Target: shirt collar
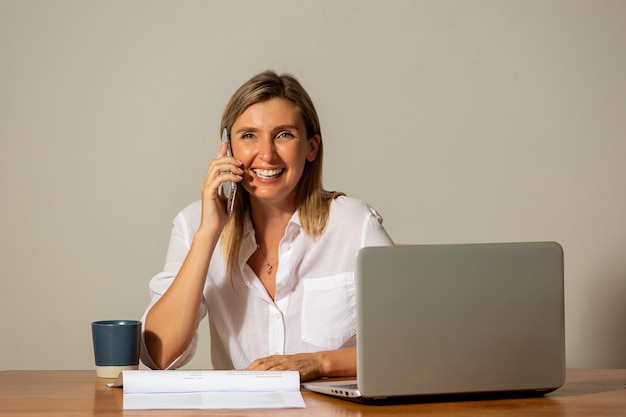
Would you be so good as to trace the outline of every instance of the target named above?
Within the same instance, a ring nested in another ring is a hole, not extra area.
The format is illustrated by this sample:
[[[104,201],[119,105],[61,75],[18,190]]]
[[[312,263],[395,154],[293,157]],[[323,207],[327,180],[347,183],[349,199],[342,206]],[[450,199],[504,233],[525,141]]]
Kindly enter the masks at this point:
[[[244,217],[243,237],[243,241],[251,240],[256,246],[254,228],[248,211]],[[297,209],[292,216],[289,222],[288,227],[292,224],[300,228],[302,228]]]

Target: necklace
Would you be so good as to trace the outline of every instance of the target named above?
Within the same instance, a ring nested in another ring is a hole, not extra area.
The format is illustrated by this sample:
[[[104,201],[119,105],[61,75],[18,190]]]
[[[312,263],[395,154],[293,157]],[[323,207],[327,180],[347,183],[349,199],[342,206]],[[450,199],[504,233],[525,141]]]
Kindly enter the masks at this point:
[[[267,259],[263,252],[263,251],[260,245],[257,245],[257,249],[260,251],[266,265],[267,270],[267,274],[270,275],[272,274],[274,267],[278,264],[278,260],[273,264],[269,263]]]

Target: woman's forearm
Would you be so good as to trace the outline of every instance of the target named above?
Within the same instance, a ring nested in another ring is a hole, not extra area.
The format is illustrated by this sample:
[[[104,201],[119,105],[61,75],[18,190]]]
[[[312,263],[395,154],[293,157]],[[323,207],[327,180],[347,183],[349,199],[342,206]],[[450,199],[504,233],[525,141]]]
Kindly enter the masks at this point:
[[[198,231],[194,237],[191,247],[181,268],[172,284],[155,305],[151,308],[146,317],[144,334],[146,346],[149,354],[155,365],[160,369],[164,369],[188,347],[194,337],[197,327],[197,316],[202,297],[210,260],[219,236],[212,233],[206,233]]]

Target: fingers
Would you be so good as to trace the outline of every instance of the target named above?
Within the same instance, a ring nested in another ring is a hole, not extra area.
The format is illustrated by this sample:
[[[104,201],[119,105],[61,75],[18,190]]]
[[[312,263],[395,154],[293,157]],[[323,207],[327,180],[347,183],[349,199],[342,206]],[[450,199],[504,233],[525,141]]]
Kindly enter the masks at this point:
[[[223,143],[221,146],[217,156],[213,161],[211,165],[216,167],[217,171],[213,174],[220,174],[224,175],[224,173],[229,172],[237,176],[241,176],[243,172],[241,168],[243,164],[242,162],[231,156],[227,156],[228,143]],[[228,180],[234,181],[235,179],[232,178]]]
[[[245,370],[264,371],[299,371],[302,380],[309,380],[323,377],[321,365],[314,354],[297,354],[293,355],[274,355],[258,359],[252,362]]]
[[[285,363],[285,356],[278,356],[276,355],[258,359],[252,362],[245,370],[288,370],[289,368]]]
[[[239,182],[243,179],[243,170],[237,166],[230,163],[224,162],[222,163],[217,163],[211,166],[207,172],[207,176],[206,181],[208,182],[217,181],[217,183],[222,183],[226,181],[230,181]]]
[[[222,144],[216,158],[211,163],[206,173],[202,188],[216,195],[219,185],[227,181],[240,182],[243,178],[242,162],[232,157],[226,155],[227,144]]]
[[[221,185],[229,181],[241,182],[243,178],[243,163],[235,158],[227,155],[227,145],[225,142],[220,148],[218,154],[211,162],[205,174],[205,176],[200,188],[202,203],[202,209],[201,226],[208,227],[214,231],[220,231],[224,226],[228,219],[228,213],[224,199],[219,193]]]

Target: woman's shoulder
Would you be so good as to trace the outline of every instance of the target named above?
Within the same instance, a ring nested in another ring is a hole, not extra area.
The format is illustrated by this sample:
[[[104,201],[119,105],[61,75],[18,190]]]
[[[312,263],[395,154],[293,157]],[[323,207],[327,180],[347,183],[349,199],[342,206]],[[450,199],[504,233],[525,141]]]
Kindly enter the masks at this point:
[[[341,196],[333,200],[327,225],[326,232],[331,238],[335,238],[338,234],[345,243],[348,236],[354,236],[357,246],[381,246],[392,244],[391,240],[383,226],[383,219],[381,215],[365,201],[355,198]]]
[[[196,229],[199,225],[201,219],[202,209],[202,202],[200,199],[189,204],[179,211],[176,216],[174,222],[182,222],[192,229]]]
[[[340,214],[344,214],[352,216],[362,215],[371,216],[369,215],[379,215],[368,203],[362,200],[352,197],[342,195],[333,199],[331,207],[331,216],[333,213]]]

